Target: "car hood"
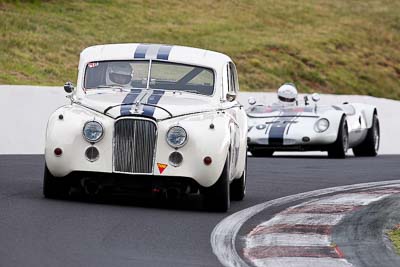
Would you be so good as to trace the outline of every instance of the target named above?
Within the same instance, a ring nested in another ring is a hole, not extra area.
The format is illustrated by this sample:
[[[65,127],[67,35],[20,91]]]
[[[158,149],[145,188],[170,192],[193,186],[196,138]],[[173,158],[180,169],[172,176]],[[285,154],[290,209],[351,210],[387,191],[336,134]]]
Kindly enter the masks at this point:
[[[154,118],[158,120],[163,119],[190,114],[210,111],[218,109],[217,104],[213,102],[213,98],[209,96],[204,96],[196,94],[183,92],[156,90],[135,90],[128,91],[111,91],[88,93],[77,101],[80,105],[102,113],[105,113],[111,117],[116,118],[121,116],[138,115]]]

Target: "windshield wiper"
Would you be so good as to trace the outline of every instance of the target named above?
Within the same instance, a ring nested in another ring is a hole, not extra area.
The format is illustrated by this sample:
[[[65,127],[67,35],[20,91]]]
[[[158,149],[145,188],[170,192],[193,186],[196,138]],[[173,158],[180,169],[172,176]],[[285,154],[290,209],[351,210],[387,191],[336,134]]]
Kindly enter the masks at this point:
[[[100,85],[94,88],[95,89],[118,89],[122,91],[127,91],[131,89],[125,88],[120,85],[112,84],[114,85]]]
[[[176,90],[176,92],[184,92],[188,93],[197,94],[204,95],[196,90]]]

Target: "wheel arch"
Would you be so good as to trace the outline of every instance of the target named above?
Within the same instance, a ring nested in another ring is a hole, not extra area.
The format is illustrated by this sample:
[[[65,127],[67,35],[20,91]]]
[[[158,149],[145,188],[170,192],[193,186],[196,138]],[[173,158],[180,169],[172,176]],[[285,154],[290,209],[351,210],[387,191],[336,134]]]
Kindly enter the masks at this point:
[[[344,119],[346,122],[347,124],[347,115],[343,112],[339,112],[339,115],[336,110],[335,112],[330,113],[330,115],[325,117],[329,120],[331,129],[330,130],[331,132],[335,132],[337,134],[341,125],[341,121]],[[337,139],[336,137],[335,141]]]
[[[364,110],[363,111],[364,117],[365,115],[366,126],[368,129],[372,127],[373,126],[373,122],[374,116],[378,116],[378,112],[376,107],[369,107],[371,108],[367,108]]]
[[[378,116],[378,111],[376,106],[367,104],[358,103],[354,103],[353,106],[358,110],[359,110],[365,121],[365,125],[368,129],[372,127],[373,125],[373,120],[374,116]]]

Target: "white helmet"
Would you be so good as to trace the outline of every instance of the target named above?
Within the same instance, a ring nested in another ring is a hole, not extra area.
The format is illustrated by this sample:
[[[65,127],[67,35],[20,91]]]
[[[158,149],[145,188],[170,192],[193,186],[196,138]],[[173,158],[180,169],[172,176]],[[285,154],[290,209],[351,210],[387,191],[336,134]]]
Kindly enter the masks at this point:
[[[125,85],[130,84],[131,80],[132,80],[133,72],[131,65],[127,62],[110,62],[108,68],[108,78],[111,82],[116,84]]]
[[[294,84],[290,83],[285,83],[278,89],[278,93],[277,93],[279,101],[284,105],[294,105],[296,102],[298,93],[296,88]]]

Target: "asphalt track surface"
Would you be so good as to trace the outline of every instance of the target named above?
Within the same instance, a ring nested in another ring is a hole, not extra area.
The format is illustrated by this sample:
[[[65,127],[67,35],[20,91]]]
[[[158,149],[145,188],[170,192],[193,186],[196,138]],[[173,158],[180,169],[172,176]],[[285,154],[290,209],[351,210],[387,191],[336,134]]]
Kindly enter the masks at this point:
[[[44,159],[43,155],[1,155],[0,160],[0,266],[168,266],[221,266],[217,259],[213,254],[210,244],[210,234],[217,223],[230,214],[245,208],[280,197],[330,187],[368,182],[400,179],[399,155],[386,155],[375,158],[357,158],[351,157],[345,160],[329,159],[323,156],[282,156],[271,158],[248,158],[248,187],[246,200],[239,202],[233,202],[228,213],[210,213],[201,209],[201,201],[196,198],[181,204],[147,201],[131,201],[116,199],[103,199],[94,201],[85,199],[63,200],[45,200],[42,195],[42,182]],[[255,218],[249,221],[243,229],[243,233],[255,226],[263,219],[274,214],[263,214],[264,218]]]
[[[372,204],[366,208],[354,213],[347,217],[337,226],[334,229],[332,241],[340,247],[342,252],[346,255],[346,259],[351,262],[356,266],[372,267],[377,266],[383,267],[400,266],[400,257],[394,253],[390,241],[384,234],[392,228],[392,227],[400,222],[400,195],[395,195]]]

